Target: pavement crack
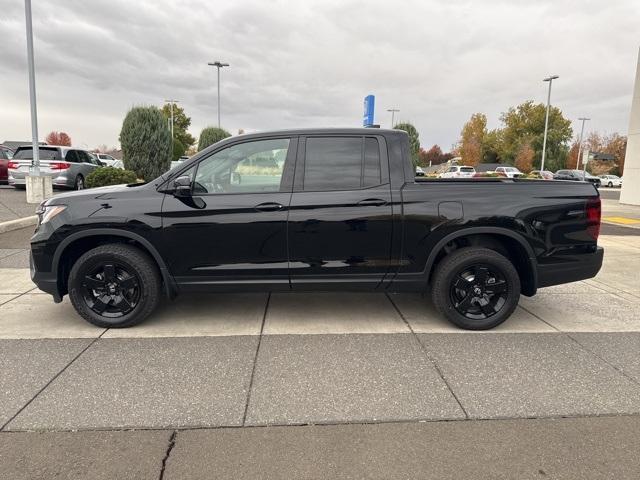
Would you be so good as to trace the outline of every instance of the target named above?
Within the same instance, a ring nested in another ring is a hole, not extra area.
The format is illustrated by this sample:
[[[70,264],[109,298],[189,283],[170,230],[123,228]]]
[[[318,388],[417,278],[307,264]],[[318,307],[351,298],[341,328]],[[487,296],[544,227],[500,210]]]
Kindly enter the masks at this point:
[[[159,480],[163,480],[168,460],[175,445],[177,436],[178,430],[173,430],[173,431],[169,439],[167,449],[163,458],[160,472],[159,476]]]
[[[449,383],[437,362],[433,359],[424,345],[419,339],[412,327],[399,308],[388,293],[384,293],[398,314],[407,326],[416,342],[417,342],[419,347],[423,352],[425,356],[431,363],[457,403],[461,410],[464,414],[466,419],[471,419],[467,411]]]
[[[28,401],[12,416],[0,427],[0,431],[4,431],[7,426],[23,411],[50,385],[63,373],[81,356],[92,346],[106,333],[108,329],[104,329],[99,336],[96,337],[75,356],[71,360],[71,361],[66,365],[47,382],[42,388],[38,390],[32,398]]]
[[[267,299],[265,306],[259,337],[258,343],[255,354],[250,379],[247,395],[247,400],[245,406],[242,422],[242,426],[245,426],[253,385],[257,361],[263,336],[264,328],[265,324],[271,297],[271,293],[269,293]]]
[[[609,366],[633,383],[640,386],[640,382],[633,377],[629,375],[614,364],[609,361],[581,343],[569,333],[563,333],[571,340],[584,350]]]

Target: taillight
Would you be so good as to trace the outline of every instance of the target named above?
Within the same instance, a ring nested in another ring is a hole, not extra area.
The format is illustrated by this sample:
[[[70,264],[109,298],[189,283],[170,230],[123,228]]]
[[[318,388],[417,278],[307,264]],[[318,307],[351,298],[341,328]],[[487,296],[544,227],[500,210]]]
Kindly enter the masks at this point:
[[[10,169],[17,169],[19,168],[19,164],[18,163],[13,161],[9,161],[7,164],[7,168]]]
[[[51,162],[50,165],[50,169],[53,170],[64,170],[70,168],[70,164],[66,162]]]
[[[587,231],[594,240],[598,239],[600,231],[601,219],[601,200],[599,197],[595,199],[591,199],[587,201],[586,209]]]

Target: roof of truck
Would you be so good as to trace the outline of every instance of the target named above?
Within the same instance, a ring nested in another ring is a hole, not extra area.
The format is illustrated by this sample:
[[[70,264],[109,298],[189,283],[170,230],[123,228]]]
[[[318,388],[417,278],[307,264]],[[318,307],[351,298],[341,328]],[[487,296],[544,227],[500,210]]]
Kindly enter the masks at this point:
[[[388,134],[405,134],[404,130],[394,129],[368,128],[362,127],[357,128],[310,128],[288,129],[265,131],[248,133],[233,137],[233,138],[244,137],[242,138],[253,137],[267,136],[288,135],[306,135],[310,134],[347,135],[365,135]]]

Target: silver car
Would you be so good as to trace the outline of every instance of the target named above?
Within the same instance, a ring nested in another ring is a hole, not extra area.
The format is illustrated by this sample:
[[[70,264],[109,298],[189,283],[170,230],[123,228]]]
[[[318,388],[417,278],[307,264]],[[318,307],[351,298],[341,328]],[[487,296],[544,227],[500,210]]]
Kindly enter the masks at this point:
[[[88,175],[103,164],[97,158],[84,150],[71,147],[46,145],[39,147],[40,169],[41,174],[51,176],[53,187],[81,190],[85,188],[85,180]],[[25,177],[29,172],[33,156],[32,146],[20,146],[16,151],[8,169],[8,184],[18,188],[25,188]]]

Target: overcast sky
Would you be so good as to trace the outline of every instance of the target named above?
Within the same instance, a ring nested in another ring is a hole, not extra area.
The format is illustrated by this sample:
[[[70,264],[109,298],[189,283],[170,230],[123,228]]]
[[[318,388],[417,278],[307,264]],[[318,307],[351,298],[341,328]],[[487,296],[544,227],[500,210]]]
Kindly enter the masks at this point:
[[[424,148],[438,142],[446,151],[457,140],[462,125],[473,112],[486,112],[491,128],[499,125],[499,113],[524,100],[546,101],[546,86],[541,79],[550,74],[561,75],[553,84],[552,103],[561,108],[577,129],[577,116],[592,117],[588,129],[626,134],[640,38],[640,0],[502,0],[460,1],[452,0],[380,1],[323,0],[273,1],[241,0],[225,1],[33,0],[36,75],[40,137],[52,130],[67,131],[77,146],[117,145],[123,116],[133,104],[161,104],[165,98],[177,98],[193,120],[191,131],[196,137],[203,126],[216,124],[216,70],[206,64],[219,59],[232,65],[222,71],[222,125],[235,134],[240,127],[248,131],[293,127],[361,125],[364,95],[376,95],[376,122],[387,128],[391,120],[386,108],[400,108],[397,118],[415,123]],[[24,7],[23,0],[0,0],[0,141],[30,139]]]

